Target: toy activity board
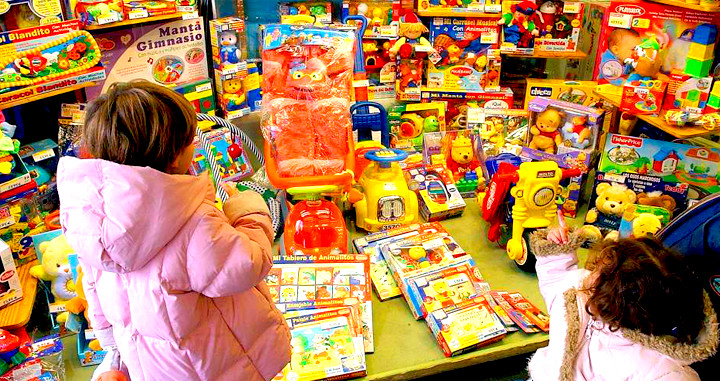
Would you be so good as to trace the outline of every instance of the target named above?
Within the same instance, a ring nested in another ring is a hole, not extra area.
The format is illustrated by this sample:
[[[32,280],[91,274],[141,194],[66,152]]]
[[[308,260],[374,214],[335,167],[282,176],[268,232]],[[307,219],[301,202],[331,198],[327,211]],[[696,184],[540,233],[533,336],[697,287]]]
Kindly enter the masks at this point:
[[[193,162],[196,167],[194,170],[198,170],[202,168],[203,164],[201,155],[203,156],[212,172],[213,178],[218,184],[229,181],[236,182],[247,178],[253,174],[254,170],[251,164],[247,153],[239,136],[232,133],[228,127],[222,127],[201,133],[200,138],[202,145],[203,151],[196,150]]]
[[[107,78],[103,84],[86,89],[88,98],[93,98],[106,91],[110,84],[129,78],[138,78],[162,85],[172,85],[200,78],[208,78],[208,71],[205,35],[201,17],[164,23],[143,25],[132,28],[97,34],[96,37],[102,53],[102,63],[107,71]]]

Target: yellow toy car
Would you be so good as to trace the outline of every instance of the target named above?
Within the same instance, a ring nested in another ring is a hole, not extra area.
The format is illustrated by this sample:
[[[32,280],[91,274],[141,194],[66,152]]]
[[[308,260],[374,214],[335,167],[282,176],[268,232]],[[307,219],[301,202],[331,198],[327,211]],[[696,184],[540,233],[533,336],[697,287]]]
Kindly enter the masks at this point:
[[[402,170],[397,162],[407,159],[408,154],[402,150],[394,149],[379,149],[365,152],[365,157],[372,162],[364,170],[359,180],[359,184],[362,188],[365,196],[362,200],[354,204],[356,215],[356,226],[365,230],[373,232],[385,227],[415,223],[418,219],[418,200],[416,194],[408,189]]]

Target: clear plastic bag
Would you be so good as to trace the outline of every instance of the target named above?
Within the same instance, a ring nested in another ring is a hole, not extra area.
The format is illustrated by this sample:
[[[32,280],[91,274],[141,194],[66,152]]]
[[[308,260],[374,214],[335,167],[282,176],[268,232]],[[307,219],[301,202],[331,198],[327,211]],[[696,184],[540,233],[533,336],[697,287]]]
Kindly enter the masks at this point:
[[[349,160],[352,155],[352,124],[349,110],[352,87],[355,37],[352,32],[293,25],[270,25],[264,30],[263,65],[264,74],[262,132],[269,145],[271,158],[266,157],[270,179],[336,175],[351,167]],[[287,187],[282,184],[273,184],[282,188]]]

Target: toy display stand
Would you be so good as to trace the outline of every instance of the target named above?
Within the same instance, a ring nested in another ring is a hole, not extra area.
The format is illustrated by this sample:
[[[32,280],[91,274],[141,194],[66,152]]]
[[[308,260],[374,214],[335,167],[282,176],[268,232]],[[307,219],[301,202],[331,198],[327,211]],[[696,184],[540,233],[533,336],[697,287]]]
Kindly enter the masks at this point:
[[[22,289],[23,296],[21,300],[4,308],[0,309],[0,328],[8,330],[16,329],[24,326],[29,322],[36,296],[38,280],[29,274],[30,267],[38,264],[37,260],[31,262],[21,266],[17,269]]]

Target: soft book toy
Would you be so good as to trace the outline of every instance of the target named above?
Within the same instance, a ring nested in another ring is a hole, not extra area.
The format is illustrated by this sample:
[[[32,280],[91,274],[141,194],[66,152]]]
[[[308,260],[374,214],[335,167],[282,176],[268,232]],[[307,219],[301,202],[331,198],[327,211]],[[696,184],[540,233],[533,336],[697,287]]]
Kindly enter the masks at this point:
[[[63,234],[51,240],[41,243],[39,247],[42,257],[40,265],[33,266],[30,270],[30,274],[35,277],[42,280],[51,282],[51,291],[55,299],[55,304],[64,306],[71,299],[77,296],[68,259],[68,255],[75,252],[69,244]],[[56,320],[60,323],[64,323],[67,319],[69,312],[65,311],[58,314]]]

